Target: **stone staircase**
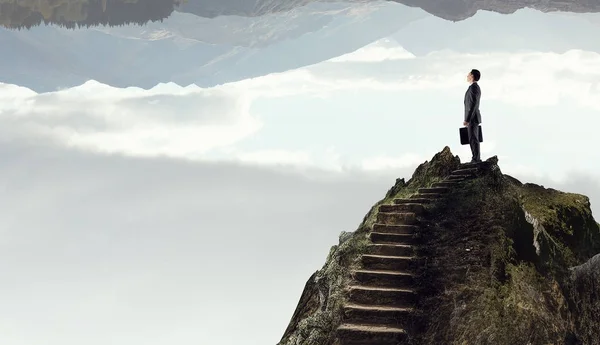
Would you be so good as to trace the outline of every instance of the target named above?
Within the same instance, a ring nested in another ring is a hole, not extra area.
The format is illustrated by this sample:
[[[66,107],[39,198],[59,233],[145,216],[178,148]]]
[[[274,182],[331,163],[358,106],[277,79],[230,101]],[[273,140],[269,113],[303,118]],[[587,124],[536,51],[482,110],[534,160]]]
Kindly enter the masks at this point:
[[[380,205],[377,220],[369,234],[371,242],[366,253],[361,256],[362,268],[352,272],[353,281],[349,287],[349,297],[344,309],[343,322],[336,331],[341,345],[401,345],[409,336],[409,326],[418,296],[415,286],[413,273],[418,263],[414,251],[414,234],[419,226],[417,216],[424,214],[426,204],[433,202],[464,181],[474,177],[477,170],[477,164],[462,164],[459,170],[454,171],[442,182],[435,183],[429,188],[420,188],[417,193],[406,199],[395,199],[391,205]]]

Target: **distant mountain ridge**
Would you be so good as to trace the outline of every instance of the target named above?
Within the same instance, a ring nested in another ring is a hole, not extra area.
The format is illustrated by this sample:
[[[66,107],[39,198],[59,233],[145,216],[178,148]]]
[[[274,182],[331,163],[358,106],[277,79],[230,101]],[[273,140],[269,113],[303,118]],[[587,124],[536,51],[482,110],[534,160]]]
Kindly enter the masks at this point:
[[[131,23],[145,24],[150,21],[165,20],[174,10],[185,13],[190,13],[206,18],[225,16],[257,17],[270,14],[279,14],[295,10],[314,3],[345,3],[350,5],[367,3],[380,4],[382,0],[199,0],[34,0],[0,0],[0,26],[15,28],[30,28],[44,23],[76,28],[103,25],[118,26]],[[600,3],[596,1],[528,0],[509,1],[499,0],[482,1],[474,0],[388,0],[412,7],[418,7],[433,15],[447,20],[458,21],[471,17],[481,10],[493,11],[504,14],[510,14],[524,8],[532,8],[543,12],[560,11],[577,13],[600,12]]]
[[[530,8],[546,12],[559,11],[580,13],[593,12],[600,12],[600,3],[586,0],[571,1],[553,0],[521,0],[515,1],[495,0],[489,1],[461,0],[389,0],[413,7],[418,7],[436,16],[447,20],[458,21],[471,17],[481,10],[492,11],[504,14],[511,14],[520,9]],[[255,16],[288,11],[317,1],[334,2],[330,0],[213,0],[191,1],[183,3],[177,7],[178,11],[193,13],[200,16],[212,18],[222,15]],[[370,0],[348,0],[349,3],[364,3]]]
[[[200,18],[192,14],[176,12],[162,23],[149,23],[144,26],[105,27],[73,30],[51,26],[33,28],[27,31],[0,29],[0,41],[6,49],[0,69],[0,82],[25,86],[40,93],[79,85],[91,79],[116,87],[136,86],[149,89],[162,82],[173,82],[183,86],[191,84],[206,87],[292,69],[320,62],[358,49],[382,37],[388,36],[413,21],[428,16],[423,10],[383,3],[355,7],[340,3],[315,3],[292,12],[255,18],[231,16],[212,19]]]
[[[432,0],[392,0],[408,6],[421,8],[429,13],[441,18],[454,21],[460,21],[471,17],[481,10],[497,12],[503,14],[511,14],[521,9],[529,8],[545,12],[552,12],[556,11],[580,13],[595,13],[600,12],[600,2],[596,1],[580,0],[574,1],[552,0],[519,0],[515,1],[497,0],[480,1],[476,0],[446,0],[442,1]]]
[[[3,48],[3,58],[0,67],[0,82],[25,86],[37,92],[47,92],[80,85],[91,79],[115,87],[134,86],[149,89],[160,83],[172,82],[182,86],[193,84],[206,87],[282,72],[314,64],[352,52],[384,37],[391,39],[415,56],[423,56],[434,51],[447,50],[468,53],[486,53],[492,51],[514,52],[524,50],[562,53],[572,48],[600,52],[600,42],[579,33],[597,31],[600,15],[590,14],[583,19],[567,14],[545,14],[535,10],[522,10],[509,16],[486,11],[467,21],[453,23],[433,16],[418,8],[413,8],[390,2],[351,3],[347,2],[313,2],[305,6],[275,14],[266,14],[258,17],[220,16],[210,19],[187,13],[176,11],[164,21],[148,23],[144,26],[128,25],[117,27],[94,27],[73,30],[54,26],[42,26],[20,31],[0,28],[0,42]],[[492,41],[485,37],[496,37]]]

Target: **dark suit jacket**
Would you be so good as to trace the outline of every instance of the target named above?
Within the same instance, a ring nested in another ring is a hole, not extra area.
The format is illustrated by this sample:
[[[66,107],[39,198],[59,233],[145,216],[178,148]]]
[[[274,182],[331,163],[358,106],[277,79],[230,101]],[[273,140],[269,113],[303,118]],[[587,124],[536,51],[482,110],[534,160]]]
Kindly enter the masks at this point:
[[[479,108],[481,93],[480,87],[477,82],[473,82],[469,87],[465,94],[464,102],[465,108],[465,112],[464,121],[471,123],[478,124],[482,122],[480,113]]]

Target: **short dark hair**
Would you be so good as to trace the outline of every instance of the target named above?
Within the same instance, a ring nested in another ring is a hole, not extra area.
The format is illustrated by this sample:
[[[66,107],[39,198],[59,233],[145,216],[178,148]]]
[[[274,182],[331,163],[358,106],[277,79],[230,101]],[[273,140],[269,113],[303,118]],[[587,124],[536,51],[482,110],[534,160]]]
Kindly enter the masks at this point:
[[[473,78],[475,81],[479,81],[479,80],[481,76],[481,75],[480,71],[476,69],[472,69],[470,73],[472,74]]]

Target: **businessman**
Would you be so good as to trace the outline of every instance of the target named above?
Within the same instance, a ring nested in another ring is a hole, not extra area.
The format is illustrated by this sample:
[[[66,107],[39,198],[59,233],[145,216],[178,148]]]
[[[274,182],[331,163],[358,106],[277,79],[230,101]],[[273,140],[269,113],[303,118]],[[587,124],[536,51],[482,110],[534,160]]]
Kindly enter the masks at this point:
[[[467,81],[471,84],[465,94],[464,102],[465,108],[464,120],[463,125],[467,127],[470,146],[472,153],[472,159],[470,163],[481,162],[480,156],[479,125],[482,122],[479,108],[481,92],[478,82],[480,78],[480,72],[476,69],[472,69],[467,76]]]

